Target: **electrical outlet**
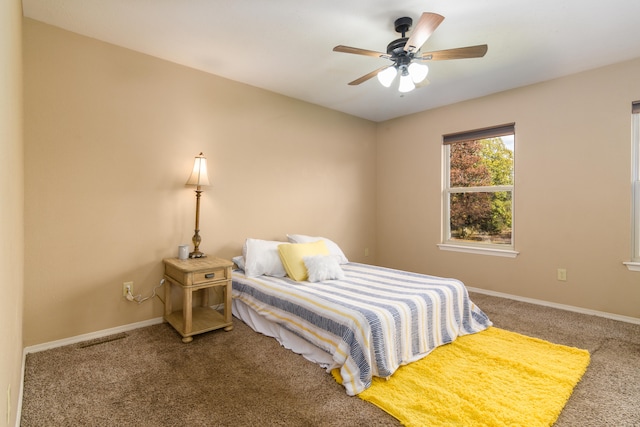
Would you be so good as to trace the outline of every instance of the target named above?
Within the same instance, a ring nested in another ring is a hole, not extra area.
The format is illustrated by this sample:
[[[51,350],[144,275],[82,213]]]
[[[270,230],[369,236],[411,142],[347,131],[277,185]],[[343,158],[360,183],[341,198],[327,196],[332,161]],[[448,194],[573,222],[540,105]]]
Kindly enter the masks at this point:
[[[129,282],[124,282],[122,288],[122,293],[123,297],[126,297],[128,294],[129,293],[133,294],[133,282],[131,281]]]
[[[557,280],[562,281],[566,281],[567,279],[567,270],[563,268],[558,268],[557,271]]]
[[[367,257],[369,256],[369,248],[365,248],[364,251],[364,256]]]

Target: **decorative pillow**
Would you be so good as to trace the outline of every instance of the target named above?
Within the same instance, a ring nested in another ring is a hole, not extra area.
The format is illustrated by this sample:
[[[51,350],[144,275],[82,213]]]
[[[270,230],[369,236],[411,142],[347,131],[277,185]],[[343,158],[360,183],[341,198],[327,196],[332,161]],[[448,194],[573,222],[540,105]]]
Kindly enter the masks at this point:
[[[241,254],[240,256],[233,257],[232,260],[238,268],[238,269],[243,270],[245,269],[245,263],[244,258]]]
[[[290,243],[280,244],[278,247],[278,251],[280,258],[288,276],[296,281],[305,281],[308,277],[308,273],[303,260],[303,256],[320,255],[329,255],[329,251],[324,241],[320,240],[312,243]]]
[[[335,255],[316,255],[312,256],[306,256],[302,258],[308,272],[308,282],[315,282],[338,279],[344,279],[345,275]]]
[[[248,238],[245,242],[243,249],[243,255],[245,263],[244,270],[246,277],[256,277],[262,275],[277,277],[284,277],[286,274],[278,253],[278,245],[285,243],[278,241],[270,241]]]
[[[292,235],[287,235],[288,241],[291,243],[307,243],[314,242],[320,240],[324,240],[331,254],[336,255],[339,263],[341,264],[345,264],[349,262],[347,258],[343,252],[337,244],[329,239],[322,237],[316,237],[304,235],[294,234]]]

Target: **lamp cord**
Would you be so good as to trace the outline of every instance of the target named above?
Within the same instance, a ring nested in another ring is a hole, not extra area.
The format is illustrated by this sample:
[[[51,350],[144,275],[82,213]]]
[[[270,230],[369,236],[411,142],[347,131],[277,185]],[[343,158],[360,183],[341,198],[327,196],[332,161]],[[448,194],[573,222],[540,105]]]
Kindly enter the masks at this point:
[[[156,296],[156,290],[161,287],[164,283],[166,279],[161,279],[159,285],[155,286],[153,290],[152,295],[143,298],[142,295],[132,296],[130,289],[128,292],[126,296],[127,301],[138,302],[136,303],[140,304],[145,301]]]

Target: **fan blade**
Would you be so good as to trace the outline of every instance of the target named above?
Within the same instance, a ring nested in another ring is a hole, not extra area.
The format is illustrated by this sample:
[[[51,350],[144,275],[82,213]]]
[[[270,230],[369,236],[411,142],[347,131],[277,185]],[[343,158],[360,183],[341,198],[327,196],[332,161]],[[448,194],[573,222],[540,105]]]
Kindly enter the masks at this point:
[[[425,12],[421,16],[417,24],[414,28],[410,37],[404,47],[403,50],[409,53],[416,53],[432,34],[444,19],[444,17],[438,14]]]
[[[371,72],[347,84],[350,85],[358,85],[370,79],[375,76],[380,72],[385,69],[388,68],[394,65],[389,65],[391,66],[385,66]]]
[[[417,56],[413,59],[420,60],[429,60],[433,61],[458,59],[475,58],[483,57],[486,53],[489,47],[486,45],[480,45],[458,48],[423,53],[419,56]]]
[[[334,46],[333,51],[346,53],[363,55],[368,56],[384,58],[388,59],[391,56],[385,53],[347,46],[339,45],[335,47]]]

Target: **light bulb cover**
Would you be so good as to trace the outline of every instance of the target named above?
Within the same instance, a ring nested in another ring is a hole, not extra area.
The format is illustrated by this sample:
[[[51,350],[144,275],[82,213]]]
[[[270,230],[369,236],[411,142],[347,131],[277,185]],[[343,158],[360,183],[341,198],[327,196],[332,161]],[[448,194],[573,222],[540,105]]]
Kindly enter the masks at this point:
[[[400,81],[398,89],[399,91],[404,93],[409,92],[415,89],[415,85],[411,77],[408,73],[403,73],[400,77]]]
[[[385,87],[390,87],[397,75],[398,71],[394,66],[389,66],[377,74],[377,77],[380,83]]]
[[[428,66],[424,64],[419,64],[414,62],[409,65],[408,70],[410,76],[412,80],[415,84],[421,83],[427,76],[429,70]]]

